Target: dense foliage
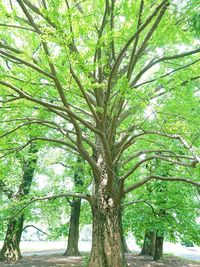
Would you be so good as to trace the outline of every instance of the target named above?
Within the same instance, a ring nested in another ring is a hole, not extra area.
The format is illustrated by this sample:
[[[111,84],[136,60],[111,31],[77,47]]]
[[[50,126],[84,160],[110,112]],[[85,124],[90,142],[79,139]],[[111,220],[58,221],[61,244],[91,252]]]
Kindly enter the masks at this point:
[[[93,246],[89,266],[96,267],[127,266],[122,250],[121,212],[123,208],[124,232],[131,230],[140,242],[147,230],[154,230],[171,240],[190,240],[199,244],[197,219],[198,215],[198,190],[200,178],[199,160],[200,142],[199,136],[200,128],[199,55],[200,51],[199,6],[196,0],[166,0],[160,1],[144,0],[130,1],[102,0],[98,1],[52,0],[14,0],[12,1],[0,1],[1,32],[0,49],[0,165],[1,169],[0,180],[1,224],[0,231],[5,233],[6,220],[12,220],[13,211],[16,217],[23,213],[23,220],[40,222],[46,225],[46,231],[50,232],[50,238],[56,239],[66,234],[69,209],[72,197],[82,199],[84,215],[81,216],[81,224],[93,222]],[[31,178],[27,189],[26,183],[27,173]],[[36,147],[38,151],[31,151],[32,146]]]

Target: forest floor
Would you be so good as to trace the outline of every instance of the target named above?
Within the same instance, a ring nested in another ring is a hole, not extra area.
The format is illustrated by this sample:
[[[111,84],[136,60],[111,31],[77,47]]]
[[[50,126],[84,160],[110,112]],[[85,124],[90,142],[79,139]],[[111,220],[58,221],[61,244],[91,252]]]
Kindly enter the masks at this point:
[[[67,246],[67,242],[66,240],[64,241],[22,241],[20,244],[20,248],[23,256],[35,256],[33,255],[41,256],[57,254],[61,254],[64,253],[65,249]],[[164,242],[164,253],[167,254],[173,255],[179,257],[184,258],[187,260],[197,261],[200,262],[200,247],[195,246],[193,247],[189,247],[183,246],[180,244],[176,244],[168,242]],[[79,244],[79,250],[84,253],[89,253],[91,249],[91,242],[89,241],[80,241]],[[140,249],[135,242],[134,239],[130,239],[127,243],[130,250],[131,251],[136,254],[137,252],[139,255]],[[4,242],[0,241],[0,250]]]
[[[0,263],[0,267],[83,267],[85,266],[84,261],[88,258],[87,253],[85,257],[69,257],[63,256],[60,254],[54,254],[52,255],[42,255],[24,256],[23,260],[16,263],[11,264],[5,263]],[[153,262],[151,257],[145,256],[139,256],[136,254],[127,254],[128,266],[131,267],[200,267],[200,262],[197,262],[184,259],[169,255],[165,255],[163,261]]]

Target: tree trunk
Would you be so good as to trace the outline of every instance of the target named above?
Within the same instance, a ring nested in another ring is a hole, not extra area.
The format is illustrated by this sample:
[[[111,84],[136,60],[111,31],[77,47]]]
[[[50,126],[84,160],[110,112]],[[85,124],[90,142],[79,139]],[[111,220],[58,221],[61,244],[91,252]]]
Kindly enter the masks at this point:
[[[124,253],[130,253],[130,251],[127,244],[126,240],[123,234],[123,230],[122,233],[122,241]]]
[[[80,215],[81,203],[81,199],[74,198],[71,202],[69,201],[71,207],[70,222],[67,248],[64,254],[64,255],[69,256],[79,256],[80,254],[79,249],[78,251],[79,231],[79,223]],[[81,157],[77,157],[77,164],[76,168],[74,172],[74,184],[76,189],[80,190],[84,183],[83,181],[84,173],[83,165],[83,160]]]
[[[121,235],[121,224],[120,211],[119,207],[115,207],[111,198],[107,199],[103,198],[104,199],[99,199],[94,203],[92,208],[93,218],[93,222],[92,245],[92,249],[90,258],[89,267],[126,267],[127,265],[125,257],[124,252]]]
[[[107,151],[104,150],[104,145],[98,137],[96,140],[96,145],[98,149],[95,158],[98,168],[98,170],[101,172],[93,173],[95,182],[94,181],[93,197],[91,202],[91,206],[93,219],[92,242],[92,248],[88,267],[127,267],[122,240],[122,231],[121,200],[116,198],[118,196],[119,198],[120,182],[117,173],[117,166],[112,170],[108,167],[105,161],[107,157]]]
[[[160,235],[156,234],[155,247],[155,251],[153,260],[156,261],[160,259],[162,259],[163,255],[163,243],[164,239],[163,235]]]
[[[23,227],[24,219],[24,214],[20,214],[15,218],[10,220],[7,226],[7,230],[2,249],[0,253],[0,260],[5,261],[16,261],[22,258],[22,257],[19,246],[21,238]],[[19,201],[23,200],[23,197],[28,195],[30,191],[37,159],[36,153],[38,152],[36,145],[32,143],[30,147],[27,160],[23,161],[23,176],[20,186],[19,184],[19,189],[16,195],[9,197],[18,200]]]
[[[22,232],[23,227],[24,217],[23,215],[9,221],[7,228],[6,236],[4,242],[3,246],[0,253],[0,260],[3,261],[13,262],[22,259],[22,257],[19,246]]]
[[[71,207],[70,224],[68,238],[68,243],[67,248],[64,254],[64,255],[69,256],[79,256],[80,254],[79,250],[78,250],[79,232],[79,223],[80,213],[81,203],[81,199],[73,199],[72,203],[71,204],[70,203]]]
[[[142,249],[140,253],[140,255],[149,255],[150,253],[150,232],[146,232],[145,235],[143,243]]]
[[[155,231],[151,231],[150,234],[150,248],[149,255],[153,257],[154,257],[155,251],[155,247],[156,235]]]
[[[140,254],[141,255],[147,255],[154,256],[155,246],[155,232],[151,231],[147,231],[145,234],[142,250]]]
[[[124,253],[130,253],[130,251],[127,245],[127,244],[124,234],[122,220],[122,212],[120,212],[120,222],[121,236],[122,242]]]

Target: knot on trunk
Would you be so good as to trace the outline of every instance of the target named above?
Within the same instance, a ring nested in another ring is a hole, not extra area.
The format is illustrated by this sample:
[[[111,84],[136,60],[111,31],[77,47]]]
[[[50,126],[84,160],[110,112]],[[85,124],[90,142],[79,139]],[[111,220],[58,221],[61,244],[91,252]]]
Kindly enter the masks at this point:
[[[102,197],[99,202],[99,206],[101,211],[106,214],[107,214],[108,209],[109,210],[113,210],[114,206],[114,202],[113,199],[108,196],[106,197]]]

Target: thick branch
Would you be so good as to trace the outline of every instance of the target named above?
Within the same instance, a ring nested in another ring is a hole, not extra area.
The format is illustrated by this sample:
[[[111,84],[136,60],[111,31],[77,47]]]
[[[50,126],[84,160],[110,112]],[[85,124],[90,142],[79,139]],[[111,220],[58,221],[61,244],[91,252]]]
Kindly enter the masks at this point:
[[[134,68],[137,63],[137,62],[140,57],[140,56],[146,48],[148,43],[148,42],[152,36],[154,32],[155,32],[165,13],[167,9],[167,4],[164,6],[163,6],[160,12],[160,13],[153,24],[143,41],[136,54],[132,63],[132,72]],[[130,75],[132,74],[131,72]]]
[[[128,68],[127,77],[129,79],[130,79],[133,69],[134,65],[134,61],[136,50],[138,44],[139,38],[139,33],[135,39],[134,45],[132,51],[130,60]],[[141,0],[140,5],[139,13],[138,17],[137,30],[138,30],[142,22],[141,18],[142,18],[143,7],[144,5],[144,0]]]
[[[88,128],[92,131],[96,133],[96,134],[100,134],[99,130],[94,127],[88,122],[83,119],[77,115],[72,111],[69,108],[55,105],[48,102],[45,102],[34,97],[30,95],[22,90],[18,88],[13,85],[3,81],[0,81],[0,85],[1,84],[9,88],[10,88],[16,92],[21,96],[25,98],[30,101],[34,102],[43,106],[51,110],[56,113],[56,110],[58,110],[66,112],[72,116],[70,117],[75,117],[73,118],[79,121]],[[58,115],[60,114],[59,112]],[[62,115],[61,117],[63,117]]]
[[[187,162],[185,162],[173,160],[167,157],[158,155],[152,155],[154,156],[150,156],[138,162],[125,174],[120,178],[123,180],[124,180],[130,176],[131,174],[135,172],[137,168],[141,166],[142,164],[146,162],[154,159],[158,159],[160,160],[169,162],[173,164],[187,167],[195,167],[196,165],[199,161],[195,159],[189,163]]]
[[[124,190],[123,191],[122,197],[129,192],[130,192],[140,187],[145,184],[151,180],[156,179],[156,180],[171,181],[177,182],[179,181],[183,182],[188,183],[197,187],[200,187],[200,182],[194,181],[190,179],[186,178],[178,177],[165,177],[154,175],[152,175],[136,183],[129,187]]]

